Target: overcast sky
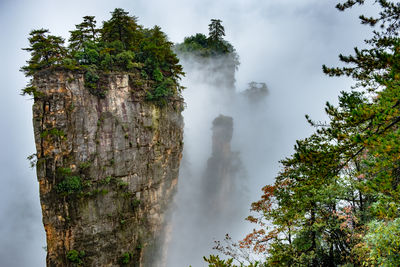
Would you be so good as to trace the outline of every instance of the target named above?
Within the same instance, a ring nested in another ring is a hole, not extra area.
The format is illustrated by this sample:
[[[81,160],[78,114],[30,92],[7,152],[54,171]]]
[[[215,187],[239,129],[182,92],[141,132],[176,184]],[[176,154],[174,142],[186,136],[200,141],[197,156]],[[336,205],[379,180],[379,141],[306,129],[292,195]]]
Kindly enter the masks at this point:
[[[326,101],[335,102],[339,91],[348,89],[352,83],[349,79],[328,78],[322,75],[321,64],[338,65],[337,54],[351,52],[352,48],[363,44],[362,40],[369,36],[370,29],[360,25],[357,16],[364,11],[374,12],[374,6],[355,9],[349,12],[341,13],[334,9],[335,0],[183,0],[117,0],[109,1],[81,0],[77,1],[43,0],[28,1],[16,0],[0,0],[0,23],[1,27],[0,50],[0,85],[2,94],[0,108],[1,131],[0,136],[0,163],[1,173],[0,200],[0,266],[45,266],[45,240],[38,195],[38,185],[34,170],[30,169],[26,156],[35,152],[31,116],[32,100],[19,96],[20,89],[26,84],[26,78],[18,71],[28,58],[28,54],[20,49],[27,46],[27,38],[31,29],[48,28],[54,34],[68,39],[68,31],[74,29],[74,25],[79,23],[84,15],[95,15],[98,22],[108,19],[112,10],[117,7],[121,7],[139,18],[139,23],[147,27],[158,25],[166,32],[172,42],[182,42],[184,37],[199,32],[207,34],[210,18],[222,19],[227,40],[232,43],[240,56],[241,65],[237,74],[237,88],[242,91],[250,81],[266,82],[270,90],[268,116],[276,134],[268,141],[274,144],[273,156],[266,157],[275,172],[279,166],[276,161],[291,153],[295,140],[306,136],[312,131],[305,122],[304,115],[309,114],[318,120],[324,120],[323,109]],[[251,188],[258,188],[273,181],[273,177],[266,175],[265,180],[255,181]],[[254,192],[255,197],[259,196],[259,192]]]

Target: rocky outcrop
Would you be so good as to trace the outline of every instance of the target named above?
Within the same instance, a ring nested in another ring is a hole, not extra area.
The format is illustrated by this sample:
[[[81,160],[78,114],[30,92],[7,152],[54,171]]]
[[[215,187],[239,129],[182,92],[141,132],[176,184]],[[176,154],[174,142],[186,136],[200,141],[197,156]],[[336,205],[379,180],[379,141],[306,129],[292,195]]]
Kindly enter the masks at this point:
[[[231,151],[231,142],[233,134],[233,118],[228,116],[220,115],[214,119],[212,129],[213,133],[212,138],[212,156],[207,160],[207,165],[203,179],[203,195],[207,196],[207,203],[204,213],[206,218],[217,218],[215,225],[220,224],[222,229],[233,218],[240,212],[237,207],[238,202],[242,200],[243,194],[241,186],[246,175],[240,158],[238,152]]]
[[[165,211],[175,191],[182,150],[183,122],[181,114],[184,102],[177,96],[162,107],[144,100],[148,83],[140,79],[140,74],[108,74],[101,78],[100,89],[106,96],[102,98],[94,95],[84,85],[84,75],[80,73],[60,70],[53,70],[36,73],[33,83],[37,90],[33,108],[33,121],[37,154],[37,175],[40,187],[40,197],[43,215],[43,221],[47,236],[47,266],[151,266],[151,261],[157,254],[157,240],[161,239],[162,229],[165,223]]]

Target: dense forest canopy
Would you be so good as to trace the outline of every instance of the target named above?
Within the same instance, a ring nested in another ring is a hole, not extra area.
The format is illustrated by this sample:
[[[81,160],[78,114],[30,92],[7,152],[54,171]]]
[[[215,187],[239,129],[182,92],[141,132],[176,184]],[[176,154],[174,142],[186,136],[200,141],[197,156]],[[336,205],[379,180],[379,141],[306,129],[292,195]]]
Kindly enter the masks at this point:
[[[105,91],[98,87],[101,75],[113,72],[140,72],[143,80],[149,81],[152,85],[152,90],[147,91],[147,99],[156,101],[164,104],[168,98],[180,92],[179,80],[184,74],[183,70],[176,55],[172,50],[173,45],[158,25],[148,29],[137,23],[137,18],[120,8],[116,8],[111,14],[111,18],[103,23],[102,28],[97,28],[95,17],[91,16],[85,16],[82,23],[76,25],[76,29],[71,31],[68,48],[64,44],[64,39],[58,36],[51,35],[48,29],[31,30],[29,39],[30,47],[23,49],[31,53],[31,57],[21,69],[27,77],[32,77],[41,70],[52,68],[62,68],[70,70],[80,70],[84,72],[85,84],[93,94],[104,97]],[[38,97],[36,90],[31,83],[21,93]]]
[[[381,26],[374,29],[372,38],[366,41],[367,48],[360,49],[356,48],[352,56],[339,55],[340,60],[347,66],[330,68],[323,65],[323,71],[330,76],[350,76],[356,81],[356,86],[347,92],[341,92],[337,107],[327,102],[325,111],[330,120],[325,124],[316,123],[307,116],[306,117],[311,126],[315,128],[315,133],[305,139],[296,141],[293,155],[281,161],[282,169],[276,178],[275,183],[264,187],[262,199],[252,204],[254,215],[246,218],[259,226],[243,240],[235,244],[227,237],[228,246],[218,243],[217,249],[229,256],[228,261],[213,255],[205,259],[209,266],[245,266],[400,266],[400,72],[400,3],[386,0],[377,0],[374,4],[380,8],[380,13],[375,17],[360,16],[361,23],[372,27]],[[336,6],[341,11],[364,4],[365,0],[349,0]],[[252,263],[249,255],[253,253],[265,259]]]

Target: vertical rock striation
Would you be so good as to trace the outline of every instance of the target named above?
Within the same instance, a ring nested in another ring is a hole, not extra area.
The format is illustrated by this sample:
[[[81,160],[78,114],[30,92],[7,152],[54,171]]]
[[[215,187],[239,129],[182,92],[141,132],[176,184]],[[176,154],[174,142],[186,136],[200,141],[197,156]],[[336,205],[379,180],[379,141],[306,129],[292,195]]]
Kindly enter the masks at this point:
[[[47,234],[47,266],[151,266],[151,259],[156,257],[157,247],[165,220],[164,212],[176,188],[180,160],[182,151],[183,121],[181,114],[183,107],[183,99],[176,97],[163,107],[144,100],[145,96],[146,82],[140,81],[140,74],[109,74],[102,77],[101,88],[106,91],[105,98],[100,98],[90,93],[84,86],[84,77],[82,73],[58,70],[37,73],[33,82],[38,91],[33,107],[33,121],[37,154],[37,175],[39,183],[44,226]]]

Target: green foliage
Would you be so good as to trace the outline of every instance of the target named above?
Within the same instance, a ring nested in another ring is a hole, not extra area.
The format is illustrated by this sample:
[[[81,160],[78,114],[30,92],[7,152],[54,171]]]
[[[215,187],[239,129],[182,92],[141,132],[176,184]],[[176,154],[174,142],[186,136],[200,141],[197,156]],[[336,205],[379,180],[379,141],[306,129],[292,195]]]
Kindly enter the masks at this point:
[[[141,77],[144,79],[148,79],[149,77],[145,70],[142,70],[141,73]]]
[[[210,255],[209,258],[203,257],[204,261],[208,263],[209,263],[208,267],[237,267],[237,265],[233,265],[233,259],[223,260],[218,257],[220,256]]]
[[[88,41],[82,44],[82,49],[75,52],[74,55],[74,59],[79,63],[77,64],[85,66],[88,65],[92,65],[96,66],[99,64],[100,58],[100,48],[97,43]]]
[[[76,26],[76,30],[70,32],[71,35],[69,39],[70,45],[69,45],[72,51],[79,51],[83,48],[85,43],[88,42],[94,42],[98,39],[99,29],[96,28],[96,21],[94,16],[86,16],[82,18],[84,19],[84,21]]]
[[[21,68],[21,69],[27,76],[31,76],[38,71],[52,66],[61,65],[62,60],[66,55],[66,50],[63,45],[64,41],[61,37],[49,35],[49,30],[45,29],[41,29],[37,30],[31,30],[29,39],[30,47],[22,49],[31,53],[31,58],[27,61],[28,65]]]
[[[107,194],[108,194],[109,191],[106,189],[102,189],[101,191],[100,189],[100,194],[104,195],[103,196]]]
[[[366,41],[370,48],[361,50],[356,48],[353,55],[339,57],[347,67],[330,68],[323,66],[324,72],[331,76],[350,76],[357,82],[356,87],[351,92],[341,92],[337,107],[327,102],[325,111],[329,118],[328,123],[320,124],[306,117],[311,126],[315,128],[315,133],[307,138],[296,141],[293,155],[281,161],[282,168],[273,185],[264,186],[262,199],[252,204],[252,210],[255,214],[246,218],[251,222],[258,224],[260,228],[255,230],[238,243],[238,247],[264,255],[267,266],[399,266],[400,262],[400,156],[400,39],[397,34],[400,29],[400,9],[398,4],[384,0],[376,2],[382,10],[376,18],[360,17],[362,23],[371,26],[381,24],[381,31],[375,30],[372,38]],[[350,0],[337,6],[341,11],[364,2]]]
[[[70,168],[66,168],[60,167],[61,168],[57,168],[57,175],[61,177],[69,175],[73,172],[72,171]]]
[[[183,43],[176,46],[176,50],[181,53],[194,53],[202,57],[218,56],[225,55],[229,55],[233,57],[237,61],[237,65],[239,64],[237,55],[233,47],[230,43],[223,39],[223,36],[225,36],[224,28],[221,23],[222,21],[218,19],[212,19],[209,25],[209,35],[207,38],[204,34],[198,33],[196,35],[185,38]]]
[[[101,75],[98,70],[96,65],[88,65],[90,66],[85,66],[86,71],[84,76],[85,80],[85,85],[92,94],[100,98],[105,98],[106,94],[106,88],[103,88],[99,86]]]
[[[240,263],[240,265],[237,265],[233,263],[233,259],[231,258],[230,258],[226,260],[220,259],[219,256],[211,255],[210,254],[209,258],[203,257],[204,261],[207,262],[209,267],[245,267],[243,266],[252,267],[258,267],[267,266],[263,264],[258,263],[260,262],[250,263],[247,265]]]
[[[172,79],[168,78],[166,79],[165,79],[161,82],[159,82],[154,90],[150,91],[147,92],[146,99],[149,100],[154,101],[161,106],[165,105],[167,102],[168,97],[172,96],[174,93],[173,89],[174,87],[174,82]]]
[[[30,163],[31,168],[34,168],[36,165],[38,160],[37,159],[37,154],[36,153],[29,155],[27,158],[27,159]]]
[[[221,23],[222,21],[219,19],[211,19],[211,23],[209,25],[209,40],[210,40],[215,43],[220,42],[222,41],[223,37],[224,35],[225,37],[225,30]]]
[[[21,95],[23,96],[28,95],[33,96],[34,99],[39,99],[43,97],[45,95],[41,92],[37,91],[37,87],[32,85],[30,82],[26,87],[21,90]]]
[[[124,181],[120,180],[119,182],[118,180],[118,187],[123,188],[129,186],[129,183],[128,183]]]
[[[83,251],[79,251],[79,252],[76,250],[69,250],[67,254],[67,258],[69,262],[79,264],[77,265],[83,264],[83,260],[85,256],[85,252]]]
[[[34,76],[38,71],[52,67],[60,67],[70,70],[84,70],[85,85],[91,93],[101,98],[105,97],[105,88],[101,88],[101,79],[104,74],[111,72],[132,72],[141,71],[144,79],[155,80],[154,87],[148,91],[153,95],[147,100],[154,101],[166,101],[171,97],[179,93],[182,88],[178,82],[184,73],[177,57],[172,50],[172,44],[158,25],[151,29],[147,29],[137,23],[137,17],[131,16],[124,9],[117,8],[111,14],[111,19],[103,23],[103,28],[97,28],[94,16],[85,16],[82,23],[76,25],[76,30],[70,31],[69,46],[65,48],[61,37],[49,35],[49,31],[45,29],[35,30],[30,33],[30,48],[23,48],[31,53],[31,59],[27,61],[28,65],[22,67],[21,71],[25,72],[26,76]],[[41,97],[30,83],[22,92],[23,95],[29,94],[36,98]],[[168,90],[163,87],[170,86]]]
[[[158,68],[156,68],[153,72],[153,79],[157,82],[162,82],[164,78],[164,77],[160,69]]]
[[[207,38],[204,34],[200,33],[197,33],[196,35],[184,38],[184,42],[182,44],[178,44],[176,48],[178,52],[185,53],[189,53],[196,52],[200,55],[203,56],[207,56],[211,53],[208,49],[208,42]]]
[[[130,253],[127,252],[123,254],[121,258],[121,263],[124,264],[128,264],[130,261]]]
[[[79,166],[79,167],[81,170],[85,170],[89,168],[90,168],[90,167],[92,163],[89,161],[85,162],[82,162]]]
[[[118,40],[123,44],[124,49],[128,50],[135,49],[138,45],[140,41],[142,33],[140,30],[143,27],[137,24],[137,18],[133,16],[128,16],[129,13],[120,8],[116,8],[111,14],[112,16],[110,20],[103,22],[103,27],[101,30],[101,39],[105,42],[112,42]]]
[[[53,128],[49,130],[45,130],[41,133],[40,137],[42,138],[46,138],[48,136],[58,137],[62,138],[65,137],[65,134],[63,130],[60,130],[56,128]]]
[[[90,87],[88,88],[96,89],[97,87],[97,82],[98,82],[100,78],[95,69],[89,68],[88,68],[85,74],[85,86]]]
[[[123,265],[128,265],[132,263],[134,261],[139,259],[139,257],[141,250],[142,246],[139,244],[138,244],[135,250],[135,252],[127,252],[123,253],[119,260],[120,264]]]
[[[368,225],[368,233],[364,238],[367,251],[369,251],[369,262],[376,266],[400,266],[400,218],[397,218],[392,221],[379,221],[375,220],[371,221]]]
[[[132,207],[134,210],[138,207],[140,206],[141,202],[139,199],[135,198],[134,197],[131,203]]]
[[[240,65],[239,61],[238,56],[235,50],[231,44],[227,41],[222,39],[220,41],[219,39],[215,40],[208,38],[203,34],[197,33],[195,36],[185,37],[184,42],[180,44],[176,45],[175,50],[176,49],[178,53],[187,54],[193,54],[204,58],[211,57],[216,57],[226,55],[230,56],[234,61],[236,66]]]
[[[80,68],[78,64],[74,59],[70,58],[63,58],[61,61],[61,62],[60,66],[65,69],[73,71],[75,70],[79,70]]]
[[[224,34],[225,36],[224,28],[221,23],[223,21],[216,19],[212,19],[209,28],[210,32],[208,38],[204,34],[198,33],[195,36],[185,37],[184,42],[175,46],[175,50],[181,55],[186,56],[195,56],[201,59],[216,58],[224,58],[224,64],[229,66],[233,69],[233,73],[237,69],[240,63],[239,58],[233,46],[227,41],[223,39]]]
[[[264,83],[258,83],[253,81],[249,83],[248,88],[244,91],[241,93],[254,103],[263,99],[268,95],[268,89],[266,84]]]
[[[72,170],[69,168],[58,168],[57,171],[57,177],[58,177],[63,180],[62,181],[58,183],[55,187],[57,193],[63,194],[67,195],[81,192],[83,187],[81,177],[72,175]]]
[[[78,176],[66,176],[65,179],[56,186],[56,190],[58,193],[62,193],[71,194],[79,192],[82,190],[82,182],[80,177]]]
[[[113,179],[113,177],[109,176],[108,176],[102,180],[100,180],[100,184],[105,185],[106,185],[110,184]]]
[[[113,56],[108,53],[106,53],[100,63],[100,67],[103,69],[108,69],[108,70],[112,69],[114,65],[114,61]]]
[[[131,51],[125,51],[120,53],[115,56],[114,63],[122,69],[131,70],[135,68],[134,61],[133,61],[135,57],[135,53]]]

